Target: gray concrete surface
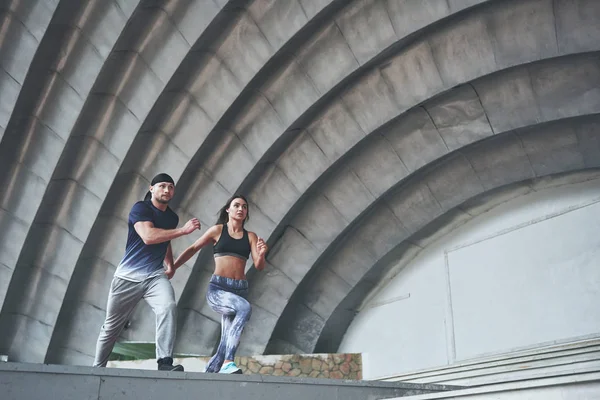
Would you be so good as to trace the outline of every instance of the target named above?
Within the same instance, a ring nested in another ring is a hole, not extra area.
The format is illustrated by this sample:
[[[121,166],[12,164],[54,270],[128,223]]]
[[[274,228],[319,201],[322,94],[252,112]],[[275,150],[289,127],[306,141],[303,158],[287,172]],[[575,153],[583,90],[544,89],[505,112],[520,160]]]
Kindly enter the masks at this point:
[[[598,340],[588,340],[575,343],[569,343],[547,346],[531,350],[516,352],[508,356],[486,358],[475,361],[458,363],[457,365],[421,370],[411,373],[380,377],[381,381],[395,382],[430,383],[456,385],[468,387],[488,385],[510,382],[525,381],[542,378],[555,378],[567,375],[597,373],[600,368],[599,346]]]
[[[343,400],[381,399],[439,392],[460,388],[460,386],[427,384],[375,382],[364,382],[303,378],[283,378],[254,375],[229,375],[120,369],[10,363],[0,363],[0,383],[4,400],[28,400],[39,399],[41,395],[59,399],[128,399],[181,398],[203,398],[286,399],[314,399]]]
[[[265,273],[250,272],[253,317],[242,339],[241,353],[312,351],[321,346],[333,352],[353,314],[352,309],[374,286],[386,262],[400,257],[436,218],[449,218],[461,203],[509,183],[598,167],[600,4],[593,0],[433,0],[426,2],[375,0],[141,0],[88,1],[26,0],[0,4],[0,134],[0,353],[18,361],[90,365],[104,310],[110,279],[124,249],[127,211],[142,196],[155,172],[166,171],[179,181],[174,206],[182,221],[194,215],[202,221],[203,231],[214,222],[222,201],[240,189],[250,198],[250,228],[267,239],[271,248]],[[204,292],[213,264],[208,248],[180,269],[173,281],[180,311],[177,351],[211,354],[219,331],[218,318],[205,304]],[[122,339],[154,340],[154,317],[145,305],[140,305]],[[198,236],[177,239],[172,245],[177,254]]]
[[[600,374],[595,372],[587,372],[567,373],[556,376],[544,376],[524,381],[510,381],[496,384],[492,384],[448,392],[400,397],[393,400],[402,400],[463,399],[484,400],[494,398],[499,398],[509,400],[535,400],[550,399],[573,400],[597,398],[600,393]]]

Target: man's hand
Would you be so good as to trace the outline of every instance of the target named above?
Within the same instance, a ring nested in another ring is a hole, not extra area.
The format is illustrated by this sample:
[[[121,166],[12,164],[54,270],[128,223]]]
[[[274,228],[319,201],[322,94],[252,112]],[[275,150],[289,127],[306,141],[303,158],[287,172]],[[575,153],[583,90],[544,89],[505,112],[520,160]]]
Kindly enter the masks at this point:
[[[264,258],[265,255],[268,249],[267,245],[266,244],[263,239],[259,237],[257,241],[256,248],[257,246],[257,252],[259,257]]]
[[[196,230],[201,228],[201,224],[197,218],[193,218],[186,222],[186,223],[182,228],[183,231],[186,235],[191,233],[195,231]]]
[[[174,269],[171,265],[170,267],[167,267],[165,271],[165,275],[167,276],[169,280],[172,279],[175,273],[175,267]]]

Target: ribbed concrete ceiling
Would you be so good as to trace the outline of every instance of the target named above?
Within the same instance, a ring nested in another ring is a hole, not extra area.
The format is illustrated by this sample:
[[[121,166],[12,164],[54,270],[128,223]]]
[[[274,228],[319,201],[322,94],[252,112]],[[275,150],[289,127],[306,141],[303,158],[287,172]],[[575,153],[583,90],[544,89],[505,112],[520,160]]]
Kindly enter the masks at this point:
[[[250,228],[269,241],[268,269],[261,273],[250,273],[253,316],[242,338],[241,353],[274,353],[335,351],[358,306],[377,285],[389,266],[415,247],[414,240],[471,199],[513,183],[600,167],[600,2],[593,0],[253,0],[141,0],[12,0],[0,4],[0,199],[0,351],[19,361],[91,364],[112,275],[124,251],[129,208],[142,196],[155,173],[166,171],[178,180],[173,207],[183,219],[199,217],[205,229],[216,221],[216,211],[231,194],[241,191],[250,197]],[[206,249],[178,271],[173,281],[179,306],[178,352],[211,354],[219,333],[219,320],[204,301],[206,285],[213,268],[211,249]],[[153,341],[155,317],[145,304],[139,306],[123,339]],[[176,255],[199,235],[192,235],[172,242]]]

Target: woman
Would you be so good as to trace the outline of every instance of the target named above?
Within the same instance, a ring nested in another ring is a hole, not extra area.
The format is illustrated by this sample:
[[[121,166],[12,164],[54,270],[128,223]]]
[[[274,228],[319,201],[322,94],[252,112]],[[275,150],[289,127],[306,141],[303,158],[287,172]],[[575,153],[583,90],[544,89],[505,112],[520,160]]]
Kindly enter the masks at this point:
[[[255,268],[262,271],[265,265],[266,243],[253,232],[249,232],[244,229],[245,222],[249,219],[248,208],[248,203],[244,196],[234,194],[220,210],[217,224],[208,229],[196,242],[185,250],[177,259],[174,264],[175,270],[187,261],[205,245],[212,244],[215,261],[215,271],[210,280],[207,296],[207,301],[213,310],[222,315],[222,328],[220,342],[216,353],[209,362],[205,372],[234,373],[242,373],[233,360],[244,327],[251,315],[251,306],[245,298],[248,291],[248,284],[245,274],[246,261],[251,253]]]

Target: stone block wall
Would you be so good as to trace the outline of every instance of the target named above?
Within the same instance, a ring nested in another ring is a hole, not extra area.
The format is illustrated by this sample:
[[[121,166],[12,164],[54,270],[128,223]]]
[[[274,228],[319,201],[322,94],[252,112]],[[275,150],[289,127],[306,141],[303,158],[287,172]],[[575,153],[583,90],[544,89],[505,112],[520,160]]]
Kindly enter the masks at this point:
[[[317,378],[362,380],[362,359],[361,354],[316,354],[314,355],[294,355],[272,356],[246,357],[236,357],[236,363],[242,370],[246,374],[257,374],[279,376],[306,377]]]

